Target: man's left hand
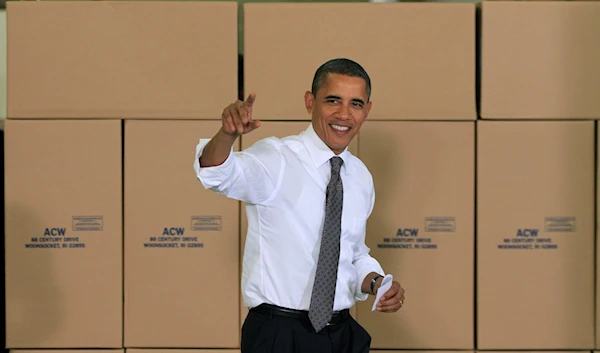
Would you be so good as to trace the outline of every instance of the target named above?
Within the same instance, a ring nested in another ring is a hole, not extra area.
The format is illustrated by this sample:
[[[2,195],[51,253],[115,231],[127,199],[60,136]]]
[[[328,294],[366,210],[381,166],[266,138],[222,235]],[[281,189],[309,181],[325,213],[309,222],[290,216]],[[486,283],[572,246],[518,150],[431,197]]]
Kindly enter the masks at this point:
[[[385,312],[392,313],[398,311],[403,305],[405,298],[405,291],[400,285],[398,281],[393,281],[391,287],[381,298],[379,303],[377,303],[377,310],[381,312]]]

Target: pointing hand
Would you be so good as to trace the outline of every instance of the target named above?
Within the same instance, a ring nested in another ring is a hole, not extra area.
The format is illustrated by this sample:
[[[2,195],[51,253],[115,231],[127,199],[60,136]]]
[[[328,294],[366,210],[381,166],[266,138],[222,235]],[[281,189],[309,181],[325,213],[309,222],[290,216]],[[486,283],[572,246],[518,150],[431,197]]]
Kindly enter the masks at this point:
[[[261,124],[259,121],[252,120],[252,108],[255,101],[256,95],[252,92],[245,101],[238,100],[225,108],[222,114],[223,131],[227,134],[237,136],[248,133],[258,128]]]

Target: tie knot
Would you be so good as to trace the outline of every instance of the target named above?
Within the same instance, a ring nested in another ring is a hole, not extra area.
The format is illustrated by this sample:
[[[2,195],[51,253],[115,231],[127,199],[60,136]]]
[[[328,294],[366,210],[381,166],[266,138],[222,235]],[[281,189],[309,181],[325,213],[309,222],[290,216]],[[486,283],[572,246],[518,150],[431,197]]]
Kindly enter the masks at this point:
[[[331,168],[332,166],[332,175],[335,174],[339,174],[341,166],[343,162],[342,158],[335,156],[337,157],[332,157],[330,160]]]

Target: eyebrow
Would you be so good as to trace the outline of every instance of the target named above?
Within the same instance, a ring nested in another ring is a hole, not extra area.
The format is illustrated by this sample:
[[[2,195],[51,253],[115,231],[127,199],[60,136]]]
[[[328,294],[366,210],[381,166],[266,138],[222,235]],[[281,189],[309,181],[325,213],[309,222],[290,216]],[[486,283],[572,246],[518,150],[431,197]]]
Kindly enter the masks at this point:
[[[342,98],[339,96],[333,95],[329,95],[324,98],[327,100],[332,99],[336,99],[340,100]],[[353,102],[357,102],[364,105],[365,104],[363,100],[358,98],[353,98],[352,100]]]

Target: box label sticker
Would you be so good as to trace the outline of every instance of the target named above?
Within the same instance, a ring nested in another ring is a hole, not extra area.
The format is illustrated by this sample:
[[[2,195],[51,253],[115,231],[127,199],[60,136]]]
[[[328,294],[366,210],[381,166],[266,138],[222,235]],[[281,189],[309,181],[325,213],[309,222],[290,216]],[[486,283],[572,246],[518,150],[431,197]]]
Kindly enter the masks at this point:
[[[425,232],[442,232],[446,233],[451,232],[456,232],[456,221],[455,217],[425,217]]]
[[[184,227],[175,227],[169,226],[163,228],[160,235],[149,237],[149,240],[142,245],[146,248],[166,248],[170,249],[181,248],[196,248],[194,249],[204,248],[204,245],[197,236],[186,236]]]
[[[576,217],[545,217],[545,232],[576,232]]]
[[[72,216],[72,231],[103,231],[103,216]]]
[[[222,216],[191,216],[191,231],[221,231],[222,223]]]

